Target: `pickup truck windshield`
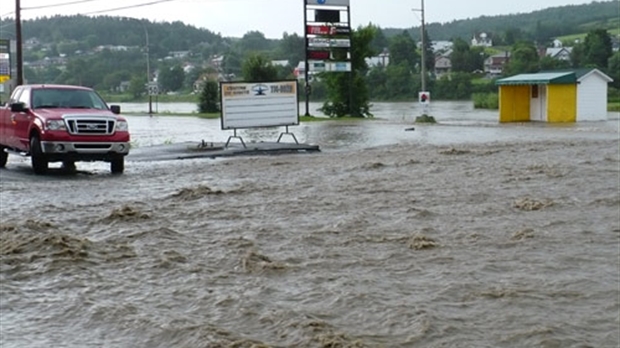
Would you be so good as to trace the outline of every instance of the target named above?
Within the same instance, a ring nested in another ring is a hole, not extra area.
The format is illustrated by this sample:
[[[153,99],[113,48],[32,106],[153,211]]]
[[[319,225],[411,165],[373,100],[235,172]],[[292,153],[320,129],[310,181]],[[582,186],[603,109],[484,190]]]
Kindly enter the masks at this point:
[[[97,93],[87,90],[59,88],[45,88],[43,89],[34,89],[32,92],[32,102],[31,104],[33,109],[42,108],[72,108],[95,109],[99,109],[104,110],[108,108],[105,102],[101,99]]]

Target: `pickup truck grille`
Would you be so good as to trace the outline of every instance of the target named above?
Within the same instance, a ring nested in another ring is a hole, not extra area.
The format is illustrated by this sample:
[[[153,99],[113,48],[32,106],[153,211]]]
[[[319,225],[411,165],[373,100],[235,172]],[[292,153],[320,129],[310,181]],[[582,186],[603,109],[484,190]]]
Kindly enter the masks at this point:
[[[69,133],[77,135],[108,135],[114,133],[115,124],[115,120],[106,118],[69,118],[66,120]]]

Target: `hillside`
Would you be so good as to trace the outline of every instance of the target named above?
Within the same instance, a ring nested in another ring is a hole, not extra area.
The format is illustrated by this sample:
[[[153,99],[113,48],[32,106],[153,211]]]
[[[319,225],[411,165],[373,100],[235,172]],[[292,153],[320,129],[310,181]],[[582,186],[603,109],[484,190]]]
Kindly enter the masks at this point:
[[[197,45],[207,44],[217,51],[226,47],[228,43],[236,38],[226,38],[207,29],[198,28],[179,22],[153,22],[123,17],[106,16],[90,17],[78,16],[56,16],[23,21],[23,39],[36,38],[43,42],[89,41],[91,46],[102,45],[114,45],[137,46],[143,45],[147,31],[152,49],[166,51],[188,50]],[[620,31],[620,7],[617,0],[611,1],[595,1],[589,4],[554,7],[528,13],[493,16],[487,16],[444,23],[427,23],[426,27],[432,40],[450,40],[457,37],[468,40],[476,33],[485,32],[495,39],[505,34],[507,30],[516,31],[525,37],[540,41],[556,37],[579,36],[594,28],[608,28],[613,35]],[[419,26],[410,28],[382,28],[383,34],[388,38],[407,30],[415,40],[419,39]],[[14,39],[14,30],[0,31],[0,37]],[[0,28],[12,27],[11,21],[0,20]]]
[[[448,40],[458,37],[466,40],[471,39],[474,34],[484,32],[494,37],[498,37],[510,29],[518,31],[533,39],[546,39],[569,35],[579,35],[595,28],[601,28],[618,31],[620,27],[620,7],[617,0],[595,2],[589,4],[561,6],[549,8],[529,13],[492,16],[482,16],[477,18],[462,20],[457,20],[447,23],[427,23],[426,28],[432,40]],[[403,28],[383,28],[384,36],[389,37],[403,32]],[[414,39],[419,39],[420,27],[407,28]]]

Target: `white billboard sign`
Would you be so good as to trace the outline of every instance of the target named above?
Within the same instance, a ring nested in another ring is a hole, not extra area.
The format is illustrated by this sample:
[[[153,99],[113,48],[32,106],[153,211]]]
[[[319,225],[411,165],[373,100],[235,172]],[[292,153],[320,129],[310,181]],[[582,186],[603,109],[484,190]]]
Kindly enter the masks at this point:
[[[350,47],[350,39],[334,39],[315,37],[308,39],[308,43],[309,47],[335,47],[346,48]]]
[[[299,125],[299,106],[297,92],[297,81],[289,81],[263,82],[220,82],[221,100],[221,125],[222,130],[233,129]]]
[[[348,72],[352,71],[352,67],[350,62],[330,62],[326,64],[326,71],[335,72]]]
[[[309,71],[318,72],[322,72],[326,71],[326,62],[322,61],[309,61]]]
[[[350,0],[306,0],[306,4],[309,5],[317,5],[336,6],[350,6]]]
[[[352,71],[352,67],[350,62],[340,62],[318,61],[309,61],[309,67],[310,67],[309,71],[318,72],[348,72]]]

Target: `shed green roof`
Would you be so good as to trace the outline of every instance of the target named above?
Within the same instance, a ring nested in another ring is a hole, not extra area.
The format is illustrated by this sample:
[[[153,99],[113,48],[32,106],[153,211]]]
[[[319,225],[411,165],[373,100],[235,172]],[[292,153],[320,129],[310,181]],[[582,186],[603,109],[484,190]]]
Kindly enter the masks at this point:
[[[541,73],[521,74],[497,80],[496,85],[526,85],[549,84],[571,84],[576,83],[577,79],[575,72],[571,71],[569,72],[549,72]]]

